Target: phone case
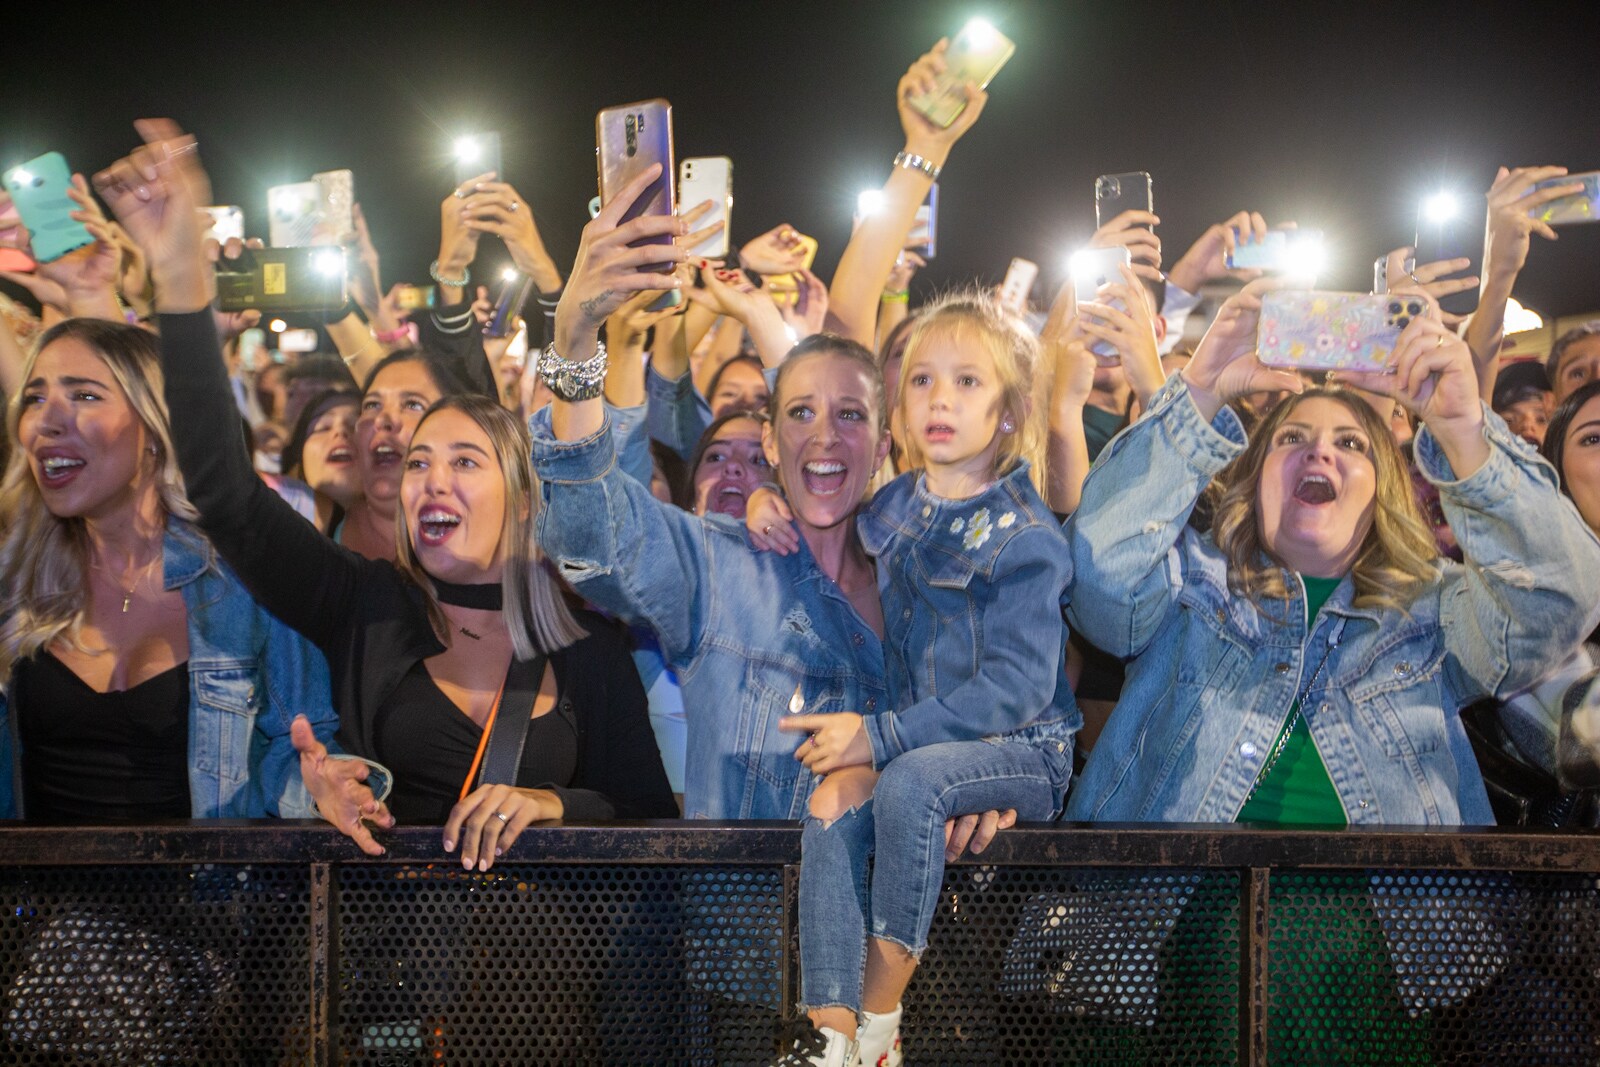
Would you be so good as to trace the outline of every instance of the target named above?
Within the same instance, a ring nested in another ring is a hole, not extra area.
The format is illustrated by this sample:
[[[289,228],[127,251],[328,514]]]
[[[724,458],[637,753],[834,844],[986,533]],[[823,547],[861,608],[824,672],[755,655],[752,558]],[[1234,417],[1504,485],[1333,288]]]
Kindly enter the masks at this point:
[[[257,309],[265,312],[298,313],[332,312],[342,309],[347,301],[344,272],[329,273],[321,269],[318,261],[324,256],[337,254],[328,250],[306,247],[246,249],[238,259],[221,261],[216,276],[220,307],[224,312]]]
[[[206,236],[222,243],[231,238],[244,240],[244,220],[241,207],[233,206],[207,206],[202,209],[212,220]]]
[[[71,171],[61,153],[49,152],[5,172],[3,180],[22,222],[30,234],[32,257],[40,263],[50,262],[94,242],[84,225],[69,218],[78,206],[66,195],[71,183]]]
[[[1321,244],[1323,234],[1316,230],[1273,230],[1267,232],[1261,242],[1251,241],[1236,245],[1235,250],[1225,258],[1225,266],[1230,269],[1257,269],[1267,272],[1282,272],[1290,269],[1298,263],[1304,263],[1309,246]]]
[[[501,140],[498,132],[484,132],[462,139],[474,141],[478,152],[469,159],[463,159],[458,153],[455,157],[454,168],[455,187],[460,188],[463,183],[484,173],[494,172],[502,182],[506,179],[502,166]]]
[[[775,302],[786,305],[797,304],[799,288],[803,280],[800,274],[791,272],[768,277],[764,286]],[[813,237],[797,233],[796,238],[800,246],[802,270],[809,270],[813,264],[818,248],[818,241]]]
[[[273,248],[280,249],[308,247],[315,243],[324,220],[322,186],[316,181],[307,181],[271,187],[268,191],[269,219],[269,241]]]
[[[353,213],[354,201],[353,172],[347,169],[342,169],[314,174],[313,179],[319,187],[323,219],[315,243],[339,245],[354,239],[355,234]]]
[[[728,254],[732,204],[731,183],[732,161],[727,157],[696,157],[682,160],[679,165],[678,202],[681,213],[709,200],[713,202],[712,211],[693,225],[697,230],[720,220],[724,223],[722,230],[687,251],[690,256],[721,258]]]
[[[1383,371],[1401,333],[1413,318],[1426,312],[1428,304],[1416,295],[1387,295],[1316,291],[1275,290],[1265,293],[1259,322],[1257,346],[1259,362],[1268,366],[1315,370]]]
[[[927,259],[935,259],[937,247],[938,195],[938,183],[932,183],[925,203],[919,207],[907,238],[907,245],[918,251]]]
[[[1022,258],[1013,258],[1001,286],[999,299],[1003,306],[1020,313],[1026,310],[1028,298],[1038,274],[1038,264]]]
[[[1153,186],[1151,175],[1145,171],[1098,176],[1095,183],[1096,228],[1101,227],[1121,213],[1128,210],[1153,211]]]
[[[491,316],[484,328],[484,335],[497,338],[504,337],[514,329],[514,325],[532,291],[533,285],[531,277],[519,274],[504,281]]]
[[[1542,181],[1534,184],[1528,192],[1532,193],[1542,189],[1566,185],[1581,181],[1584,185],[1583,191],[1558,198],[1528,211],[1530,216],[1553,226],[1600,221],[1600,172],[1586,172]]]
[[[935,87],[930,93],[913,95],[908,102],[940,127],[949,127],[966,107],[966,99],[962,88],[965,82],[971,81],[984,89],[1015,52],[1015,43],[987,24],[968,23],[957,35],[945,52],[946,71],[937,78]]]
[[[1131,255],[1126,247],[1084,249],[1074,254],[1071,261],[1071,271],[1074,281],[1076,301],[1080,303],[1099,300],[1099,289],[1106,285],[1122,281],[1119,267],[1132,264]],[[1106,361],[1120,361],[1120,353],[1108,341],[1096,340],[1089,345],[1090,352]],[[1113,297],[1106,302],[1126,312],[1126,307],[1120,299]]]
[[[671,105],[663,98],[604,109],[596,117],[596,134],[599,189],[602,205],[607,204],[641,173],[655,163],[663,165],[660,176],[643,191],[625,213],[621,221],[625,222],[644,215],[671,215],[676,204]],[[673,269],[669,261],[642,266],[640,271],[668,273]],[[671,245],[671,235],[661,235],[634,243]]]

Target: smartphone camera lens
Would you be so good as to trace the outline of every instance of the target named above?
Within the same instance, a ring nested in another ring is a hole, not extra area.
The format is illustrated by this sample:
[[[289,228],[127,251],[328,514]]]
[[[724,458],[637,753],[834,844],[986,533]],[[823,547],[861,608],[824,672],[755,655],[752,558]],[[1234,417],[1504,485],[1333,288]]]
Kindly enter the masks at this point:
[[[1408,303],[1406,309],[1409,315],[1414,316],[1421,314],[1422,310],[1422,306],[1419,302],[1413,301]]]
[[[32,184],[34,188],[39,188],[43,186],[45,182],[42,176],[36,176],[33,180]]]
[[[1402,311],[1402,305],[1397,301],[1391,301],[1388,306],[1388,309],[1391,315],[1399,315]]]
[[[1116,177],[1104,176],[1098,180],[1096,193],[1097,199],[1108,199],[1120,197],[1120,182]]]
[[[1408,316],[1401,316],[1395,320],[1396,327],[1403,330],[1410,324],[1411,320]]]
[[[625,131],[626,155],[631,158],[636,155],[638,144],[638,126],[635,116],[630,115],[625,118]]]

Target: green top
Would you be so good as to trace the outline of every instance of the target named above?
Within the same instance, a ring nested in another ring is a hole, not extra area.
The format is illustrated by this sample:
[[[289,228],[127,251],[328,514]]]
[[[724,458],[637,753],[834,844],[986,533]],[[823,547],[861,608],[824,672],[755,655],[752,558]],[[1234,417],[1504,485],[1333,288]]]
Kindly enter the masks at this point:
[[[1291,710],[1294,726],[1279,758],[1240,812],[1236,821],[1293,825],[1345,825],[1347,821],[1344,809],[1303,716],[1295,716]],[[1302,576],[1306,594],[1307,631],[1342,579]],[[1273,751],[1282,735],[1281,731],[1274,740]]]
[[[1083,422],[1089,458],[1092,462],[1115,436],[1128,425],[1126,417],[1105,410],[1090,404],[1085,404],[1083,408]]]

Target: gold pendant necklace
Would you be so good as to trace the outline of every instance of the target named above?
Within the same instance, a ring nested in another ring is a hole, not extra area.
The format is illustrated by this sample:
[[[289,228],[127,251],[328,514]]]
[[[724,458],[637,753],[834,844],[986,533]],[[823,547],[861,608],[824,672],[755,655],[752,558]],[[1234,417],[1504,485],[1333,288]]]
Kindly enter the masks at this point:
[[[113,584],[123,595],[121,610],[121,614],[127,614],[130,610],[132,598],[140,582],[146,578],[155,564],[162,558],[158,555],[146,564],[144,568],[137,574],[131,585],[124,587],[120,582],[113,580]],[[94,566],[110,579],[110,574],[96,563]]]

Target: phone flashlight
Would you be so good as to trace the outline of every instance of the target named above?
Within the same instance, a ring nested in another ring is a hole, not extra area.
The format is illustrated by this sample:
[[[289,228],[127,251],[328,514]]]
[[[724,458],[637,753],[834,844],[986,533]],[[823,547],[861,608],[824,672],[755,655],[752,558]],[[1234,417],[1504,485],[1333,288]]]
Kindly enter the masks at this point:
[[[1294,240],[1291,233],[1291,239],[1287,241],[1284,251],[1282,273],[1297,277],[1316,277],[1326,269],[1329,257],[1325,243],[1320,239],[1308,234],[1300,240]]]
[[[882,208],[884,201],[884,195],[881,189],[869,189],[859,193],[857,201],[857,215],[863,218],[873,215]]]
[[[1085,248],[1070,253],[1066,259],[1066,266],[1069,274],[1075,280],[1085,277],[1092,269],[1089,259],[1089,249]]]
[[[287,323],[282,319],[272,319],[269,323],[268,328],[275,333],[283,333],[287,328]]]
[[[314,260],[315,269],[324,276],[331,277],[343,274],[345,267],[345,262],[343,252],[338,250],[326,250],[317,254]]]
[[[465,136],[455,139],[453,147],[455,157],[462,162],[476,162],[481,156],[481,146],[476,137]]]
[[[988,20],[981,18],[973,18],[966,23],[961,33],[971,44],[975,51],[985,51],[993,45],[997,36],[997,30]]]
[[[273,191],[272,208],[275,212],[284,213],[292,213],[299,209],[302,200],[301,196],[294,190],[281,188]]]
[[[20,184],[26,184],[31,183],[34,179],[34,175],[29,171],[19,166],[12,171],[12,175],[15,181]]]
[[[1458,200],[1451,192],[1441,191],[1427,198],[1423,204],[1423,215],[1429,221],[1435,223],[1444,223],[1454,218],[1459,213],[1460,207]]]
[[[516,280],[520,273],[513,267],[507,267],[502,270],[501,275],[502,279],[508,282]]]

